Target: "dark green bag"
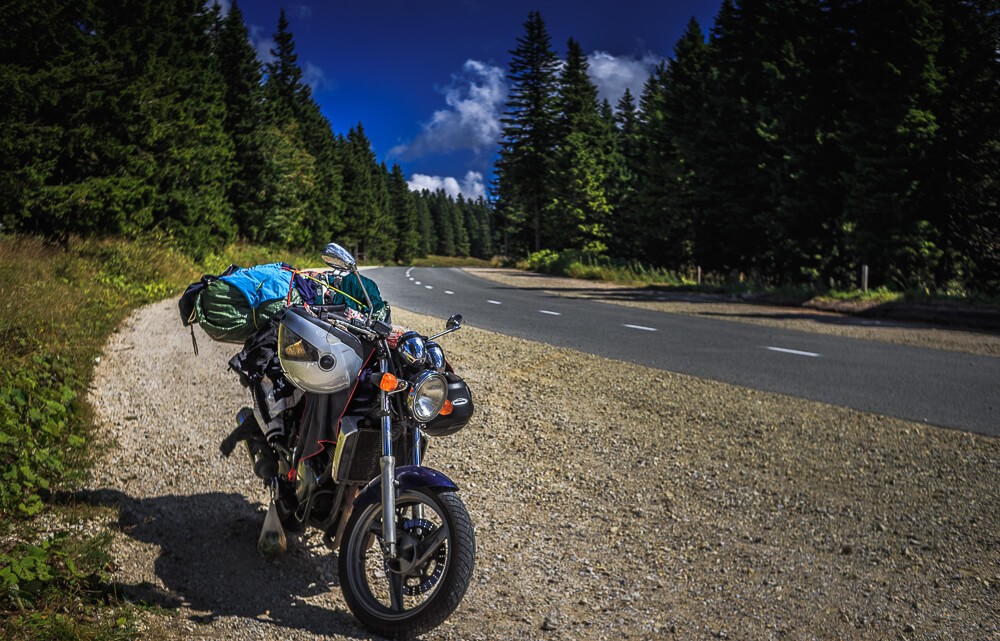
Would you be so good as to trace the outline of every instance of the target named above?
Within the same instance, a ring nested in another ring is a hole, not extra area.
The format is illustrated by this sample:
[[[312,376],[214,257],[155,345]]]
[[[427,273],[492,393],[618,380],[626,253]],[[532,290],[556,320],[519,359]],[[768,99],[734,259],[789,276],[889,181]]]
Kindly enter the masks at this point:
[[[192,284],[181,298],[180,305],[181,315],[185,326],[198,323],[212,339],[224,342],[243,343],[248,337],[267,326],[273,316],[287,305],[301,303],[301,297],[297,289],[291,286],[293,270],[282,262],[240,269],[233,266],[220,276],[206,276],[198,283]]]
[[[197,321],[208,335],[214,340],[242,344],[247,338],[267,325],[275,314],[286,307],[286,298],[275,299],[265,302],[255,308],[251,307],[245,295],[240,290],[223,280],[216,280],[209,284],[201,293],[195,309]],[[292,290],[292,302],[297,304],[301,300],[296,291]]]

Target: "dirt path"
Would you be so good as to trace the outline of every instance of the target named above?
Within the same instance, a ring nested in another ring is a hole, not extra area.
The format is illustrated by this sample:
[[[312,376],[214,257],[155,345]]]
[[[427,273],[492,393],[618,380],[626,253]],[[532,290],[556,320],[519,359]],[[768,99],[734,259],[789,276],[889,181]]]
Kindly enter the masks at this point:
[[[473,584],[458,612],[425,639],[469,640],[732,639],[999,639],[1000,635],[1000,440],[935,428],[633,366],[468,328],[442,339],[443,348],[473,388],[478,412],[474,424],[454,437],[433,440],[426,463],[456,479],[476,524],[479,552]],[[255,552],[265,494],[243,458],[221,459],[217,449],[245,395],[225,366],[235,347],[212,342],[199,331],[200,357],[193,356],[189,333],[179,326],[174,300],[141,309],[113,336],[100,363],[91,397],[107,449],[91,492],[96,501],[114,507],[108,526],[115,530],[115,576],[129,597],[169,609],[145,615],[150,639],[369,639],[348,613],[336,583],[335,555],[322,548],[317,537],[295,540],[289,555],[271,563]],[[428,333],[444,322],[396,310],[394,321]]]

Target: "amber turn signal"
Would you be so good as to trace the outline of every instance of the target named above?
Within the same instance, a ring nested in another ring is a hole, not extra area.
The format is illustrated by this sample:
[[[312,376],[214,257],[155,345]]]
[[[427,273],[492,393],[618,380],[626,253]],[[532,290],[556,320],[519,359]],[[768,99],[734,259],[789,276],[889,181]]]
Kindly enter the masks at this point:
[[[392,392],[397,390],[399,382],[395,376],[390,373],[382,373],[379,378],[378,385],[381,390],[388,392]]]
[[[450,400],[446,400],[441,410],[440,409],[439,415],[445,416],[451,414],[454,408],[454,407]]]

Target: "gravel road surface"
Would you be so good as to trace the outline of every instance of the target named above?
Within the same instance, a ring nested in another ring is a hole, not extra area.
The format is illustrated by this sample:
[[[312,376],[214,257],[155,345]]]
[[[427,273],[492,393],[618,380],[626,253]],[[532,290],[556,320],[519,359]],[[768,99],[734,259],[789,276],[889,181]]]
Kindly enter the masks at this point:
[[[1000,639],[1000,439],[930,427],[611,361],[468,327],[441,340],[447,354],[474,391],[478,414],[472,425],[455,436],[433,440],[425,463],[456,479],[476,524],[479,553],[472,587],[451,620],[422,638],[443,640],[754,639]],[[201,354],[193,355],[190,334],[179,324],[175,301],[165,301],[137,311],[112,338],[99,365],[91,395],[105,453],[89,490],[114,535],[115,578],[128,598],[158,606],[143,616],[149,639],[372,639],[350,616],[337,586],[335,558],[315,536],[294,538],[288,555],[268,562],[255,551],[266,495],[242,456],[222,460],[217,448],[247,396],[225,367],[236,346],[213,342],[197,329]],[[394,321],[428,334],[444,322],[394,309]]]

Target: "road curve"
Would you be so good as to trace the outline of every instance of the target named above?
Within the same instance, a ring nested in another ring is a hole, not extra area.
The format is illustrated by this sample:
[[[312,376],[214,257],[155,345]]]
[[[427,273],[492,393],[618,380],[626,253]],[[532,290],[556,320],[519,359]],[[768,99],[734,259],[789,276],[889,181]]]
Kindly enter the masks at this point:
[[[633,308],[553,295],[542,291],[514,288],[475,277],[460,269],[391,267],[365,270],[378,283],[385,298],[395,306],[432,316],[460,312],[468,325],[647,366],[934,425],[996,436],[1000,435],[1000,359],[682,315]]]

